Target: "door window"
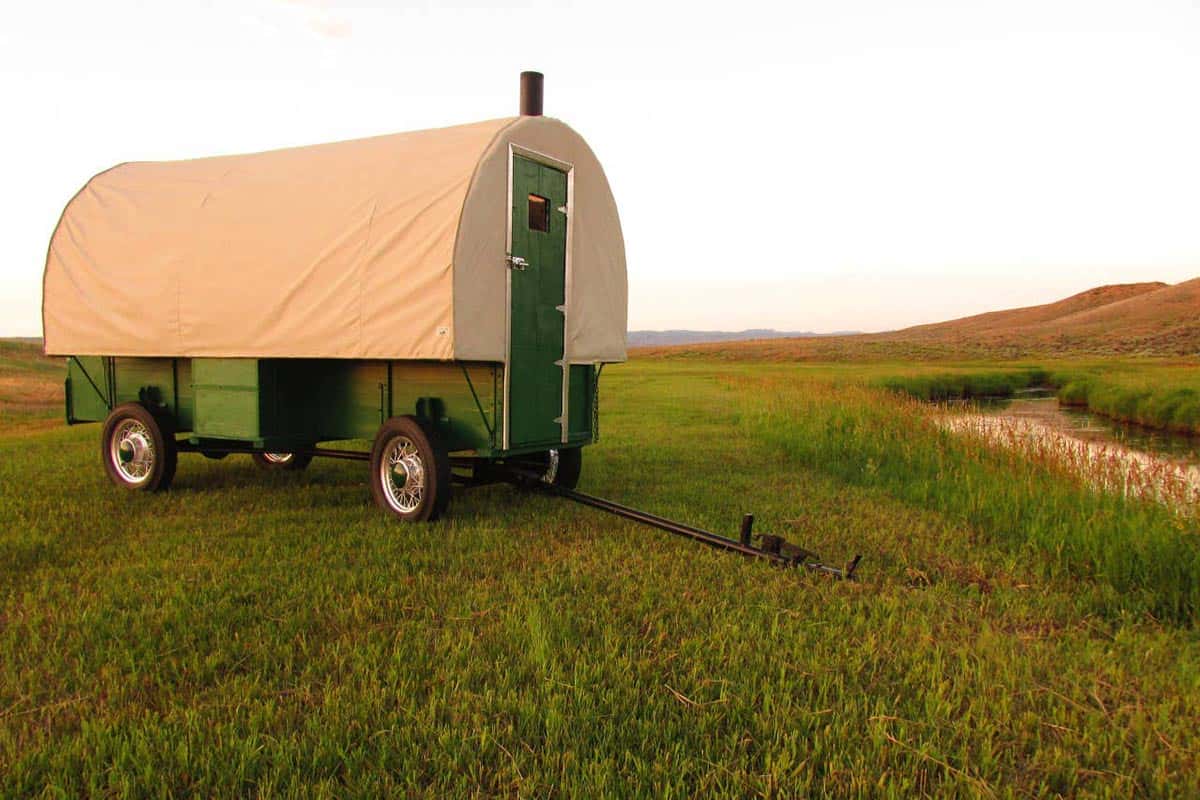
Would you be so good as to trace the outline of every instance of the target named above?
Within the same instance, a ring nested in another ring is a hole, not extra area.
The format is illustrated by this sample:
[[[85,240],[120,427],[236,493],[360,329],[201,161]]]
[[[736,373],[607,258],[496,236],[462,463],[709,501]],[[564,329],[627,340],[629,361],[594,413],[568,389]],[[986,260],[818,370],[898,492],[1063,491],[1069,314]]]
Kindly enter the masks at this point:
[[[542,232],[549,232],[550,226],[549,199],[535,194],[528,194],[528,223],[531,230]]]

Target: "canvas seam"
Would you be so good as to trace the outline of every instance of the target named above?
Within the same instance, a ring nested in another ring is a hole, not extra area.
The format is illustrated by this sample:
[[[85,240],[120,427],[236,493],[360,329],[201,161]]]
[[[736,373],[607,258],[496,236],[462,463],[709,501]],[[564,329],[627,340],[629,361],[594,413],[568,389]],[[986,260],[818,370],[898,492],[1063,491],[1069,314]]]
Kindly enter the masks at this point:
[[[357,329],[358,333],[357,350],[359,354],[363,354],[363,326],[365,295],[364,285],[367,277],[367,264],[373,230],[373,225],[378,206],[378,198],[373,196],[371,212],[368,221],[367,231],[363,243],[363,251],[360,257],[360,261],[358,286],[359,292]]]

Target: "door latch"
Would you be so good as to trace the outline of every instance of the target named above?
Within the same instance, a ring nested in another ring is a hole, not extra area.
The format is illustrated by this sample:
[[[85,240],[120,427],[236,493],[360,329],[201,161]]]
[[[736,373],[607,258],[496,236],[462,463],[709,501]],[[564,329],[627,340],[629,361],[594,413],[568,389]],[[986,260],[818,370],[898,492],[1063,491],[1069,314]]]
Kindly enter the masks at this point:
[[[518,271],[523,271],[528,267],[528,263],[524,258],[516,256],[508,255],[506,258],[506,262],[509,268]]]

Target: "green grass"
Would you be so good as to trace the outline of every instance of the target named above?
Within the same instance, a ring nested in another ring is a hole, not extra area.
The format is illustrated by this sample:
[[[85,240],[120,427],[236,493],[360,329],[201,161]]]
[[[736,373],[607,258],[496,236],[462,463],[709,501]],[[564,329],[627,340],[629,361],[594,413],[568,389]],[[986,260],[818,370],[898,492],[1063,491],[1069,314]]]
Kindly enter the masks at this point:
[[[17,428],[45,428],[51,420],[63,418],[62,387],[65,371],[60,360],[42,357],[40,344],[24,340],[0,339],[0,432]]]
[[[1115,360],[1104,362],[1051,362],[1047,367],[1015,365],[1000,368],[985,364],[934,367],[896,364],[885,367],[893,372],[873,379],[875,385],[928,401],[1010,396],[1020,389],[1038,386],[1054,387],[1059,401],[1066,405],[1079,406],[1119,421],[1185,434],[1200,435],[1200,366],[1190,362],[1130,361]],[[864,368],[869,372],[878,372],[880,364]]]
[[[0,795],[586,796],[1196,796],[1200,791],[1200,639],[1194,626],[1196,533],[1190,522],[1157,507],[1092,494],[1069,476],[990,450],[972,450],[925,423],[920,405],[862,385],[895,369],[655,361],[606,369],[603,388],[603,441],[586,452],[582,489],[733,534],[743,511],[754,511],[761,531],[782,533],[835,561],[863,552],[862,582],[850,584],[748,562],[559,501],[496,487],[460,493],[443,524],[401,528],[372,508],[361,464],[319,461],[300,475],[260,473],[244,457],[215,462],[184,455],[174,490],[158,497],[121,494],[106,484],[98,461],[97,427],[0,433]]]

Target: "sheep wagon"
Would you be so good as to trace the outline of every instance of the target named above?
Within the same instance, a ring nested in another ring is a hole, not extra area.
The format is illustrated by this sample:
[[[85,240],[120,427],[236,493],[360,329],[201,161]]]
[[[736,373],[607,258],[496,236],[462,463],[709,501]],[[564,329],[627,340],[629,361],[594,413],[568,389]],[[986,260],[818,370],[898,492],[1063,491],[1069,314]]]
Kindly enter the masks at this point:
[[[523,73],[520,117],[308,147],[186,161],[123,163],[92,178],[67,205],[49,245],[44,281],[43,317],[46,353],[67,358],[66,413],[68,423],[103,421],[101,455],[108,477],[121,488],[150,491],[167,489],[175,473],[178,452],[198,452],[213,458],[248,452],[264,469],[303,469],[315,455],[369,460],[372,492],[380,506],[405,521],[432,520],[448,506],[451,480],[484,483],[515,463],[535,466],[548,482],[570,488],[579,478],[581,448],[597,437],[598,382],[603,364],[625,361],[627,292],[624,246],[616,205],[601,165],[582,137],[564,123],[541,115],[541,75]],[[330,447],[343,440],[374,440],[370,451]]]

